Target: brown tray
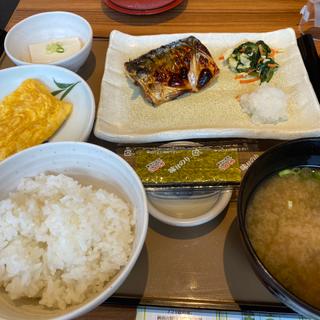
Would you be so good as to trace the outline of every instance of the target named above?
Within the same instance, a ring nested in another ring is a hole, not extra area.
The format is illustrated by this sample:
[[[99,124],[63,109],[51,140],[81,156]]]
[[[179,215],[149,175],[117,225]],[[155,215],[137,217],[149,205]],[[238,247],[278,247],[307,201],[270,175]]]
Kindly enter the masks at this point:
[[[179,228],[166,225],[151,217],[146,241],[141,254],[133,270],[125,282],[108,302],[120,304],[141,304],[161,306],[170,306],[232,310],[238,310],[249,309],[271,311],[288,311],[260,282],[255,275],[246,257],[242,246],[236,218],[236,192],[235,190],[232,199],[227,209],[212,221],[202,226],[190,228]],[[88,60],[78,73],[87,81],[93,91],[98,106],[101,79],[103,75],[106,51],[108,43],[105,39],[94,39],[93,48]],[[97,139],[92,134],[89,141],[111,149],[116,148],[114,144]],[[0,60],[0,69],[14,66],[4,54]],[[269,141],[260,141],[261,149],[275,142]]]

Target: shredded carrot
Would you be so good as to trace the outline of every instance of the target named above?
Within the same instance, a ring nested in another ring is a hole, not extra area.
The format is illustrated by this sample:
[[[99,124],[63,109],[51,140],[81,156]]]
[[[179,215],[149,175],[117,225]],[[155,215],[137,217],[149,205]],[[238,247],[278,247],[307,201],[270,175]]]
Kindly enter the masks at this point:
[[[277,67],[277,64],[268,64],[268,67],[273,68]]]
[[[220,60],[224,60],[224,56],[222,55],[223,56],[219,56],[218,59]]]
[[[244,74],[240,74],[236,75],[234,79],[236,79],[236,80],[244,78],[246,75]]]
[[[254,77],[256,78],[244,79],[240,80],[240,83],[243,84],[254,82],[260,80],[260,78],[258,77]]]
[[[240,101],[240,95],[238,95],[234,98],[238,101]]]
[[[271,54],[270,52],[269,57],[273,58],[277,53],[278,53],[280,52],[276,49],[271,48]]]

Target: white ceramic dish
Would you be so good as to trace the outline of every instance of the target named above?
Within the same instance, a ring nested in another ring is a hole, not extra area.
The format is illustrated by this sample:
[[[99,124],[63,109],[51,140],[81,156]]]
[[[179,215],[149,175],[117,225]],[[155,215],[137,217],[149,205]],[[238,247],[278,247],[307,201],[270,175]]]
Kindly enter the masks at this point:
[[[220,191],[208,192],[201,195],[179,196],[163,196],[158,192],[151,192],[147,193],[148,205],[148,209],[150,214],[157,219],[169,225],[181,227],[191,227],[200,225],[208,222],[218,216],[223,211],[230,201],[232,194],[232,190],[222,190]]]
[[[170,189],[156,189],[153,191],[147,190],[148,210],[152,216],[160,221],[169,225],[181,227],[191,227],[200,225],[208,222],[220,214],[228,204],[232,195],[232,190],[227,188],[210,190],[211,189],[182,189],[176,188]],[[186,146],[201,146],[200,143],[189,141],[177,141],[164,144],[161,147]]]
[[[9,30],[5,39],[4,45],[5,51],[9,58],[17,65],[31,64],[31,60],[29,50],[29,45],[57,39],[73,37],[78,37],[83,45],[80,51],[64,59],[49,64],[52,64],[62,66],[74,71],[77,71],[85,62],[91,50],[93,34],[90,24],[82,17],[70,12],[56,11],[54,12],[46,12],[33,15],[21,21]]]
[[[95,135],[100,138],[114,142],[127,143],[139,143],[197,138],[241,137],[248,138],[264,138],[287,139],[310,136],[318,136],[320,132],[320,108],[303,63],[296,41],[296,35],[292,29],[284,29],[267,33],[214,33],[192,34],[201,40],[208,48],[220,69],[219,79],[209,87],[198,93],[182,97],[154,108],[144,100],[140,93],[140,89],[127,79],[124,73],[124,62],[133,59],[150,50],[178,39],[185,37],[191,34],[174,34],[143,36],[131,36],[115,30],[111,33],[104,74],[101,86],[101,93],[95,128]],[[272,47],[283,50],[274,58],[281,66],[269,83],[279,88],[289,95],[289,120],[276,125],[264,124],[256,124],[251,121],[247,114],[243,113],[236,97],[244,93],[253,91],[259,86],[258,82],[245,85],[234,79],[235,75],[219,60],[220,56],[230,49],[247,40],[257,41],[263,40]]]
[[[79,76],[73,72],[61,67],[46,65],[29,65],[27,66],[18,66],[1,70],[0,71],[0,81],[1,85],[0,94],[0,101],[6,96],[14,91],[24,80],[32,78],[37,79],[44,83],[49,89],[51,91],[59,90],[54,80],[60,83],[67,83],[65,84],[77,83],[71,91],[66,96],[64,100],[73,103],[73,108],[72,113],[62,126],[50,140],[51,141],[85,141],[88,137],[92,129],[95,115],[95,104],[94,97],[90,88],[86,82]],[[60,98],[64,91],[55,97]]]
[[[41,306],[34,300],[24,300],[13,302],[4,291],[0,291],[0,319],[14,320],[55,319],[64,320],[78,317],[96,307],[113,294],[129,274],[139,255],[144,243],[148,226],[148,215],[145,191],[139,178],[130,165],[123,159],[107,149],[84,142],[59,142],[45,144],[30,148],[12,156],[0,163],[0,189],[1,199],[5,198],[9,192],[14,190],[22,177],[37,175],[42,172],[61,173],[74,177],[83,184],[90,184],[96,187],[102,187],[119,195],[130,204],[136,215],[136,225],[135,238],[131,255],[127,264],[105,287],[103,291],[81,304],[62,311],[47,309]]]

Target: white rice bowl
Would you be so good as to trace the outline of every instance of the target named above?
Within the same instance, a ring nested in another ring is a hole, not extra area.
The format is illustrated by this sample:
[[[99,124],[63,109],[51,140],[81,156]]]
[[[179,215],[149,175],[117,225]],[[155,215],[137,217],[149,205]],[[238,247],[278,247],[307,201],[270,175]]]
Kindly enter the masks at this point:
[[[0,319],[56,319],[63,320],[75,318],[93,309],[113,294],[125,280],[135,263],[142,249],[146,235],[148,223],[148,216],[145,192],[141,181],[129,164],[111,151],[84,142],[60,142],[45,144],[25,150],[7,159],[0,163],[0,286]]]
[[[135,213],[130,211],[129,205],[116,195],[101,189],[93,190],[91,186],[82,186],[75,180],[64,175],[47,175],[41,174],[35,177],[22,179],[17,188],[7,199],[0,201],[0,285],[4,287],[11,299],[17,299],[25,297],[40,298],[39,303],[48,307],[65,309],[67,305],[77,304],[82,302],[103,289],[105,283],[111,279],[128,261],[131,251],[134,237]]]

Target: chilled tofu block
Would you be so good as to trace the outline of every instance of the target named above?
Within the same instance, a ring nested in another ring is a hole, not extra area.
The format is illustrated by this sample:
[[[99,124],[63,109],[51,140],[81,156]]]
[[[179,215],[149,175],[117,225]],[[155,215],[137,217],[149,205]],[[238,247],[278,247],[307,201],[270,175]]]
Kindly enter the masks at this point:
[[[64,59],[74,54],[80,50],[82,46],[80,39],[76,37],[69,37],[71,38],[54,39],[47,41],[39,43],[31,44],[29,46],[30,55],[32,63],[49,63]]]

